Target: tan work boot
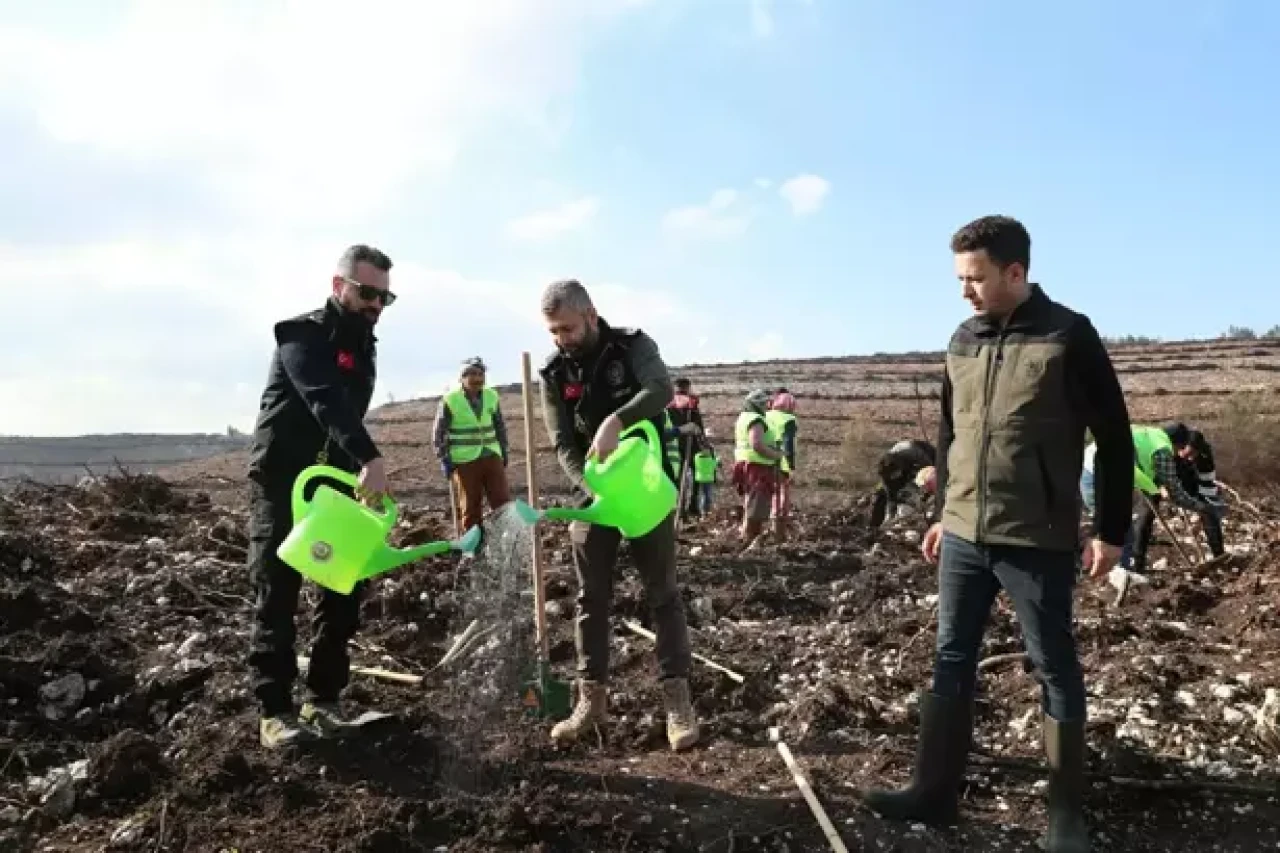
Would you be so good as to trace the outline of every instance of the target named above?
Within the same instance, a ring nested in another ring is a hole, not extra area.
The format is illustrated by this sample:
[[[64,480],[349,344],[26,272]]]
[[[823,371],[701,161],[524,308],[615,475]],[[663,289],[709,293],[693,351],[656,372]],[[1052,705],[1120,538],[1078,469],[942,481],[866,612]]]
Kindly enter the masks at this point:
[[[682,750],[696,743],[700,735],[699,727],[691,701],[687,678],[669,678],[662,681],[666,714],[666,731],[669,743],[673,750]]]
[[[350,734],[360,727],[351,723],[342,712],[337,702],[308,701],[303,704],[299,714],[300,720],[314,729],[319,736],[327,738],[339,738]]]
[[[275,749],[315,739],[315,733],[300,723],[297,716],[291,712],[261,717],[259,723],[259,735],[261,746],[270,749]]]
[[[577,703],[570,717],[558,723],[551,729],[550,737],[557,743],[568,743],[576,740],[605,722],[607,715],[607,690],[603,683],[580,680],[578,684],[578,698]]]

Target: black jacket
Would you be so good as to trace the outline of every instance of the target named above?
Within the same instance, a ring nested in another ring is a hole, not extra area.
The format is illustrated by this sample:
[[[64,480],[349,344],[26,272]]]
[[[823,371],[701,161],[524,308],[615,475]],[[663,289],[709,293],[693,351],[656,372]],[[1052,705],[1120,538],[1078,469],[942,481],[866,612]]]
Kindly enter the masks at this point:
[[[277,323],[273,329],[277,344],[262,397],[250,452],[249,477],[265,485],[290,485],[302,469],[317,462],[324,453],[328,464],[354,473],[380,453],[362,423],[371,401],[376,377],[376,338],[364,317],[347,312],[332,298],[320,309]]]
[[[601,318],[599,324],[600,342],[593,352],[577,359],[557,350],[551,354],[540,371],[544,417],[563,469],[573,484],[585,497],[589,497],[583,485],[582,474],[586,453],[601,423],[612,414],[630,411],[641,416],[651,409],[658,413],[647,418],[654,426],[661,442],[665,429],[665,407],[671,398],[670,383],[663,366],[659,371],[661,382],[646,383],[635,367],[635,351],[647,346],[656,358],[656,345],[640,330],[610,326]],[[664,453],[664,469],[674,478],[678,475],[671,471]],[[663,386],[661,394],[657,389],[658,384]]]

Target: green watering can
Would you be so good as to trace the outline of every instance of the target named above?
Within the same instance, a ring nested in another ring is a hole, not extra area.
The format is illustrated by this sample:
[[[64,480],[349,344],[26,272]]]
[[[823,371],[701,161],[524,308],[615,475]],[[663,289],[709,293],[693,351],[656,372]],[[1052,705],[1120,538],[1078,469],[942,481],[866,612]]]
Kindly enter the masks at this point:
[[[310,501],[304,498],[304,489],[315,478],[324,477],[355,487],[359,479],[348,472],[325,465],[313,465],[303,470],[295,481],[292,492],[293,528],[276,552],[281,560],[318,585],[342,594],[350,594],[356,583],[426,557],[441,555],[456,550],[473,554],[482,539],[481,527],[475,525],[458,540],[431,542],[404,549],[389,547],[385,540],[398,519],[398,505],[388,496],[383,496],[383,512],[373,509],[327,485],[319,485]]]
[[[617,449],[602,463],[591,457],[584,465],[584,482],[595,499],[585,508],[554,507],[540,511],[517,499],[516,510],[526,523],[533,523],[542,518],[557,521],[579,521],[616,528],[628,539],[639,538],[651,532],[675,509],[678,499],[676,487],[664,469],[665,447],[652,422],[644,420],[623,431]]]

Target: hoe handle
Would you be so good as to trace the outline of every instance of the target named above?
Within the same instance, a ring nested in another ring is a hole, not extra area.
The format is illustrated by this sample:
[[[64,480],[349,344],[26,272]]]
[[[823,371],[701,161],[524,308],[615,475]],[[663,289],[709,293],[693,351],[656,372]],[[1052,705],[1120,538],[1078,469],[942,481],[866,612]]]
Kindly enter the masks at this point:
[[[530,353],[522,352],[522,386],[527,489],[529,505],[538,510],[536,467],[536,448],[533,431],[533,408]],[[549,643],[546,618],[542,552],[538,528],[535,523],[532,533],[532,576],[534,596],[535,622],[540,661],[545,662],[549,660]]]

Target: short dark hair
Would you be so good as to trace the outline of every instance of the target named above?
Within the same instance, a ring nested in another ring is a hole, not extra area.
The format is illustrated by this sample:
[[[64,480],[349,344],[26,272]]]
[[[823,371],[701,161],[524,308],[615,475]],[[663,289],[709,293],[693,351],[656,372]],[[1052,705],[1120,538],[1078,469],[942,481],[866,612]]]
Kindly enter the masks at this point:
[[[682,376],[675,379],[674,382],[675,387],[680,388],[688,388],[691,384],[691,380],[687,377]]]
[[[1014,218],[1002,215],[989,215],[974,220],[956,231],[951,240],[950,247],[953,253],[984,251],[993,262],[1002,269],[1019,262],[1025,269],[1029,269],[1030,260],[1031,238],[1023,224]]]
[[[380,250],[365,244],[355,244],[348,247],[341,256],[338,262],[338,271],[340,275],[349,277],[353,276],[357,265],[362,262],[367,263],[384,272],[389,272],[393,265],[390,257]]]
[[[1191,432],[1185,423],[1179,422],[1172,422],[1164,426],[1164,430],[1175,448],[1181,448],[1186,446],[1190,442]]]

